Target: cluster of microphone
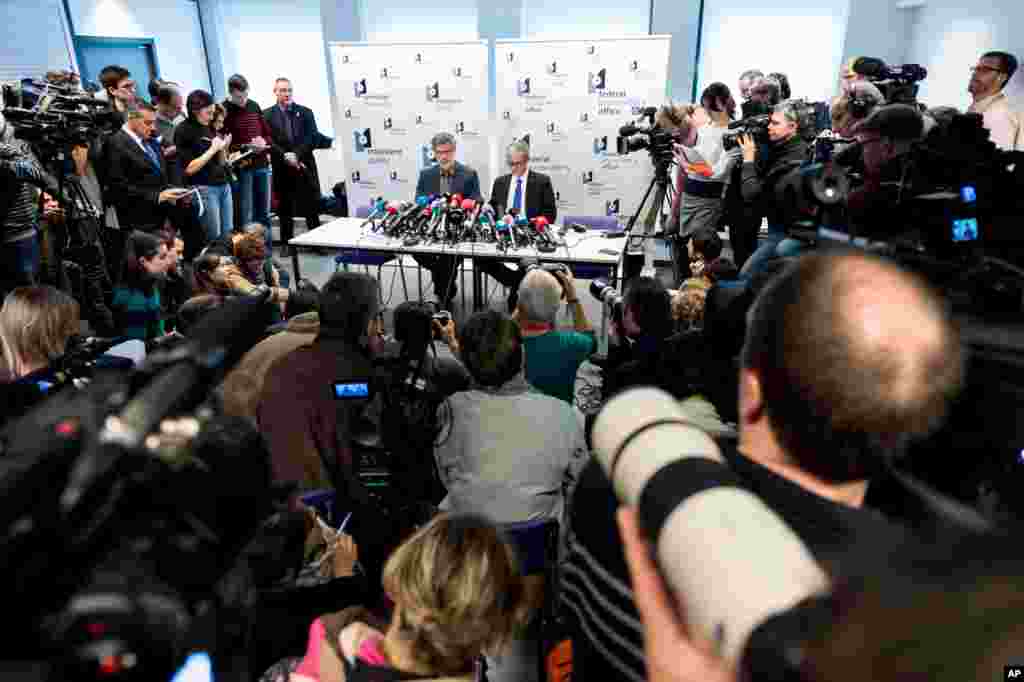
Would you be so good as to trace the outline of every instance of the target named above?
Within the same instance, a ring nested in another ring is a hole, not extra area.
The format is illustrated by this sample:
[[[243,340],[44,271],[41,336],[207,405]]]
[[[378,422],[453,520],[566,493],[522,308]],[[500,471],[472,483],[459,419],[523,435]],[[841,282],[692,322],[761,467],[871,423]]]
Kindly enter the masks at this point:
[[[533,248],[542,252],[552,252],[563,244],[544,216],[528,219],[516,209],[511,209],[499,218],[498,213],[491,204],[467,199],[458,193],[430,196],[421,195],[413,202],[386,202],[380,197],[373,203],[370,214],[360,227],[394,238],[403,239],[403,245],[475,243],[494,244],[497,250],[504,252],[510,249]]]

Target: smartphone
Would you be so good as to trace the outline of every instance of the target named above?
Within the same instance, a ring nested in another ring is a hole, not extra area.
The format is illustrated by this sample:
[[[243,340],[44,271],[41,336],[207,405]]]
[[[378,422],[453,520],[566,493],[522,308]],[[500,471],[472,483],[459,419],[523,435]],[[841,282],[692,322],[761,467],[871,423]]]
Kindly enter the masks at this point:
[[[333,386],[335,398],[343,400],[354,399],[365,399],[369,398],[369,384],[366,382],[335,382]]]
[[[171,682],[213,682],[214,678],[212,660],[207,652],[195,652],[189,654],[182,666],[176,671],[171,679]]]

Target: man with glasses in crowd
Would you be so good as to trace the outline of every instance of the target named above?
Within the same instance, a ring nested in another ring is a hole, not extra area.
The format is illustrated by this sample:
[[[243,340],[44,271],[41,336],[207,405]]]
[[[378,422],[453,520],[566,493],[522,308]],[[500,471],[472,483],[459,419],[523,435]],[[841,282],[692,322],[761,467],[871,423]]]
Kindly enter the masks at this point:
[[[971,67],[971,77],[968,90],[974,100],[967,111],[983,115],[984,125],[991,133],[990,138],[999,148],[1011,151],[1024,151],[1024,122],[1020,112],[1013,111],[1005,93],[1005,88],[1017,70],[1018,60],[1011,53],[992,51],[981,56],[977,65]]]
[[[125,113],[135,105],[137,97],[135,81],[131,79],[131,73],[126,69],[116,65],[111,65],[104,68],[99,75],[100,83],[106,93],[112,109],[121,114],[122,124],[126,119]]]

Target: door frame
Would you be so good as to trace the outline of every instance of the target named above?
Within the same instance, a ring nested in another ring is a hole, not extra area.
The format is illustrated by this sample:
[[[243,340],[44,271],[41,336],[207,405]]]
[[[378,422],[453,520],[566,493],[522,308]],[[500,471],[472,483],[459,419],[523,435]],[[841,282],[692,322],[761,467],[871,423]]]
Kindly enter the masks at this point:
[[[151,59],[156,78],[160,78],[160,69],[157,54],[155,39],[151,38],[110,37],[75,34],[73,36],[75,55],[78,62],[80,71],[84,71],[84,64],[82,48],[88,45],[114,47],[145,47]],[[136,92],[146,93],[145,89],[149,83],[142,84],[136,81],[137,86]]]

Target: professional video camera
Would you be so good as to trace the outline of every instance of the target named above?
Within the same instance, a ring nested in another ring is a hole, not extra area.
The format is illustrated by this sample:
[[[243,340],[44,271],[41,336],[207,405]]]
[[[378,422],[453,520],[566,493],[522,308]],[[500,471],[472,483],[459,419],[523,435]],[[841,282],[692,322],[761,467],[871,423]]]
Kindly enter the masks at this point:
[[[917,64],[908,64],[897,66],[888,66],[882,59],[867,57],[860,57],[853,63],[852,68],[855,73],[863,76],[880,90],[889,104],[898,103],[916,105],[919,88],[918,82],[925,80],[928,74],[927,69]]]
[[[3,98],[3,115],[14,127],[16,137],[32,144],[43,163],[49,163],[65,151],[76,145],[85,145],[101,134],[113,132],[120,126],[120,117],[110,107],[109,103],[68,85],[57,85],[44,81],[27,78],[20,81],[20,86],[4,85],[2,90]]]
[[[642,109],[640,118],[621,127],[616,142],[616,149],[618,154],[623,155],[639,151],[648,150],[655,165],[671,163],[673,158],[673,145],[676,139],[672,131],[664,129],[655,124],[655,116],[658,108],[652,107]]]
[[[724,134],[722,138],[723,148],[726,152],[739,147],[739,137],[743,135],[750,135],[758,144],[765,144],[769,141],[768,130],[770,119],[770,114],[761,114],[730,123],[728,127],[730,132]]]
[[[1,561],[4,573],[4,602],[19,625],[5,640],[3,660],[46,660],[52,679],[169,679],[189,651],[210,650],[216,663],[231,639],[220,619],[229,605],[216,597],[215,585],[234,563],[234,557],[273,510],[268,457],[256,454],[262,441],[255,431],[219,417],[208,392],[258,339],[272,318],[272,307],[257,299],[237,299],[208,315],[195,328],[190,343],[171,352],[154,354],[136,374],[98,372],[83,391],[61,391],[0,433],[0,488],[3,492]]]

